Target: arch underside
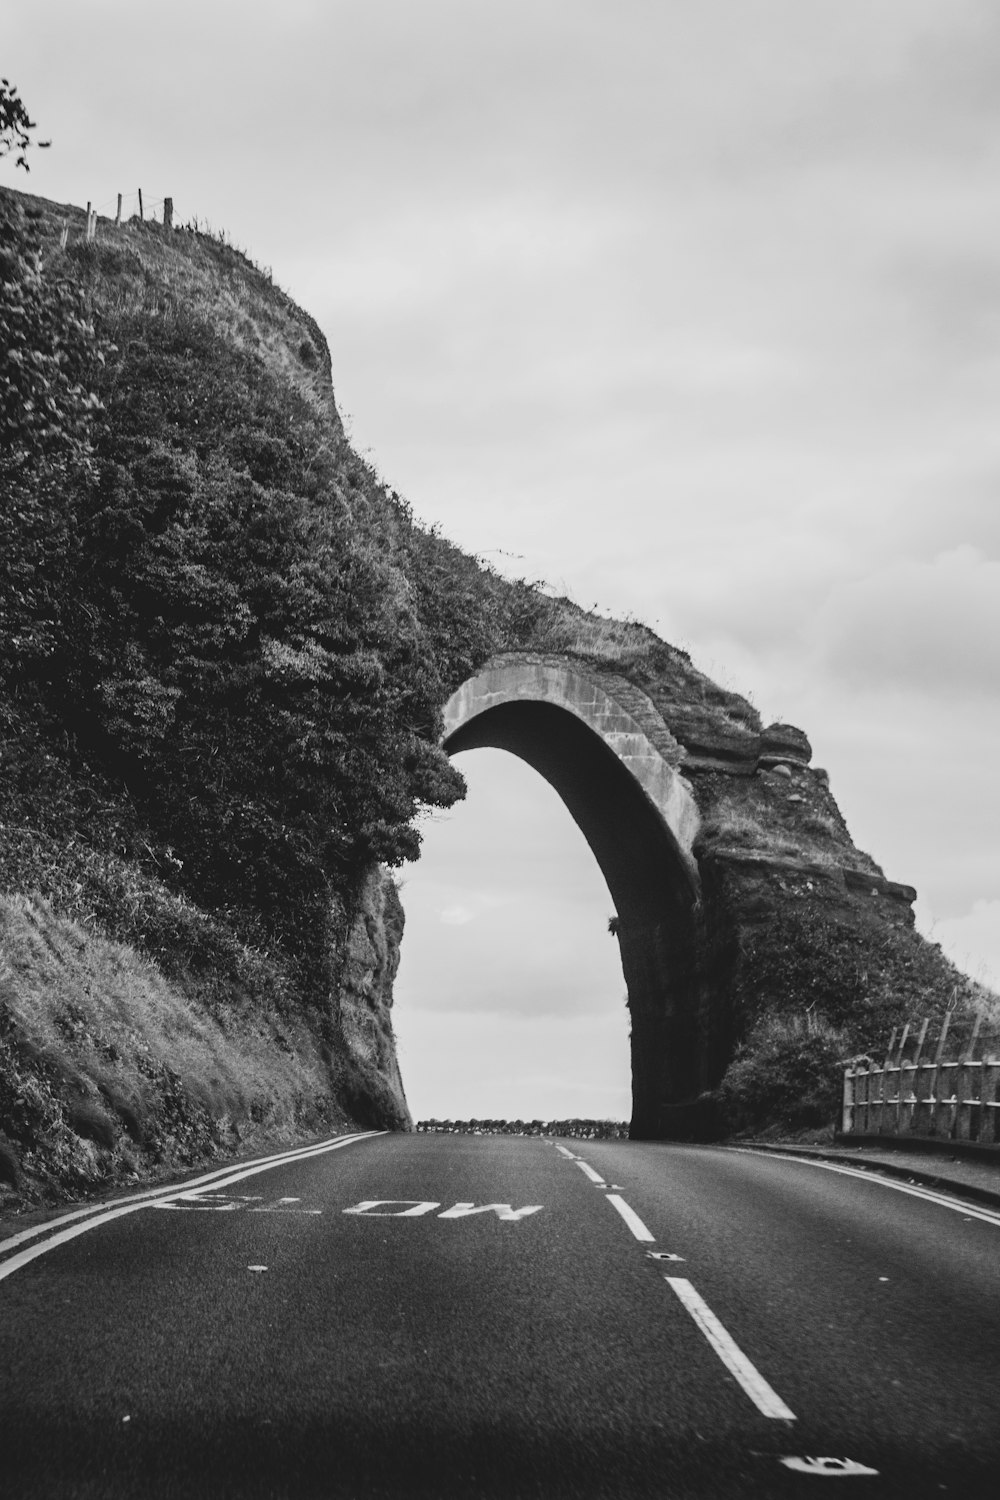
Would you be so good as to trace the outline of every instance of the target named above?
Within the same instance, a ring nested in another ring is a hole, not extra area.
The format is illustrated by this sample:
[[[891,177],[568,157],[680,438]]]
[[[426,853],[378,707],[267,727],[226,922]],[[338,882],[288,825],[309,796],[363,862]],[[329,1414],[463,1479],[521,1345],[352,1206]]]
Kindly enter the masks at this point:
[[[453,699],[444,744],[449,753],[487,747],[506,750],[529,764],[553,786],[582,831],[602,871],[617,912],[617,932],[630,1007],[633,1096],[632,1136],[640,1138],[688,1137],[704,1132],[696,1100],[718,1077],[724,1065],[729,1033],[711,1004],[697,868],[689,849],[698,814],[664,816],[623,758],[583,716],[548,698],[513,697],[501,702],[495,692],[481,699],[482,707],[467,698],[459,716]],[[668,766],[671,804],[678,789],[683,798],[691,796]]]

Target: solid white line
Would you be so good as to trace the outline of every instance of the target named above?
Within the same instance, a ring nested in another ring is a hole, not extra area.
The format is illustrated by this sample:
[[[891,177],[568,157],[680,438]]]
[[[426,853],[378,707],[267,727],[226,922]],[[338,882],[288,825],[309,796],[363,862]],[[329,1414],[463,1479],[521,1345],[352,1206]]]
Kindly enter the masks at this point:
[[[849,1176],[931,1202],[971,1218],[1000,1227],[1000,1213],[954,1196],[947,1196],[935,1190],[915,1184],[904,1183],[879,1174],[876,1163],[866,1170],[851,1166],[790,1154],[755,1151],[751,1148],[730,1148],[744,1154],[750,1154],[769,1159],[783,1159]]]
[[[577,1159],[576,1164],[591,1181],[600,1185],[604,1185],[604,1179],[587,1162]]]
[[[618,1212],[637,1240],[648,1242],[655,1242],[655,1236],[651,1234],[637,1214],[619,1195],[609,1192],[606,1196],[606,1201],[610,1202]]]
[[[184,1183],[162,1186],[110,1200],[105,1205],[92,1204],[23,1231],[0,1242],[0,1254],[19,1244],[48,1233],[60,1226],[123,1204],[147,1202],[182,1191],[190,1191],[221,1178],[234,1169],[229,1166],[220,1168]],[[345,1144],[350,1141],[362,1139],[385,1132],[354,1132],[348,1136],[331,1138],[323,1142],[255,1159],[246,1165],[251,1166],[263,1163],[276,1163],[304,1159],[329,1149],[331,1140]]]
[[[0,1243],[0,1253],[12,1249],[17,1245],[46,1234],[62,1225],[86,1216],[86,1222],[54,1235],[29,1251],[24,1251],[0,1264],[0,1280],[54,1246],[64,1243],[91,1228],[156,1202],[212,1184],[216,1187],[227,1186],[246,1177],[277,1167],[318,1156],[360,1140],[367,1139],[386,1132],[356,1133],[312,1146],[257,1159],[236,1173],[230,1168],[221,1168],[183,1184],[175,1184],[141,1192],[124,1199],[113,1200],[103,1212],[97,1204],[81,1209],[15,1235]]]
[[[365,1137],[354,1136],[347,1138],[341,1138],[331,1143],[310,1151],[307,1155],[266,1161],[261,1164],[247,1166],[217,1180],[213,1184],[213,1193],[265,1171],[331,1152]],[[168,1199],[172,1197],[189,1196],[192,1191],[191,1185],[179,1186],[161,1196]]]
[[[795,1421],[795,1415],[750,1362],[688,1279],[665,1276],[666,1280],[695,1321],[721,1360],[765,1417]]]
[[[25,1265],[61,1244],[65,1243],[102,1224],[131,1213],[138,1211],[146,1205],[142,1203],[133,1203],[115,1209],[64,1230],[41,1243],[12,1256],[0,1266],[0,1282]]]

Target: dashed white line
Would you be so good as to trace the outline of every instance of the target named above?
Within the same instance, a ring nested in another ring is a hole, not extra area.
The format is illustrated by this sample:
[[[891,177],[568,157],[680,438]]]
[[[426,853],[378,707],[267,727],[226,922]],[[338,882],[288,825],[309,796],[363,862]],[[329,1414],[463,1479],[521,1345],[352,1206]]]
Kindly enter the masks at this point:
[[[793,1422],[796,1416],[773,1389],[741,1350],[688,1279],[666,1276],[666,1280],[697,1324],[720,1359],[764,1416]]]
[[[605,1181],[598,1172],[585,1161],[577,1159],[576,1164],[581,1171],[594,1183],[603,1186]]]
[[[577,1158],[573,1152],[561,1145],[557,1145],[556,1148],[558,1152],[568,1159],[573,1160],[577,1160]]]
[[[654,1242],[655,1238],[632,1208],[618,1195],[609,1192],[606,1196],[606,1200],[613,1205],[637,1240],[644,1242]]]

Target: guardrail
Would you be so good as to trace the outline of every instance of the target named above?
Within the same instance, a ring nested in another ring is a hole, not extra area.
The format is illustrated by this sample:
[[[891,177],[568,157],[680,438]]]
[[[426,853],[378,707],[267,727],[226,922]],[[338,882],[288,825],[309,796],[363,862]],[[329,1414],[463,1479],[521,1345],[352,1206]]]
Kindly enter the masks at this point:
[[[930,1023],[926,1018],[918,1028],[904,1027],[901,1034],[894,1031],[883,1063],[877,1064],[869,1057],[851,1059],[845,1065],[843,1095],[842,1135],[877,1135],[1000,1144],[1000,1035],[984,1032],[982,1016],[956,1024],[948,1012],[936,1036],[930,1036]]]

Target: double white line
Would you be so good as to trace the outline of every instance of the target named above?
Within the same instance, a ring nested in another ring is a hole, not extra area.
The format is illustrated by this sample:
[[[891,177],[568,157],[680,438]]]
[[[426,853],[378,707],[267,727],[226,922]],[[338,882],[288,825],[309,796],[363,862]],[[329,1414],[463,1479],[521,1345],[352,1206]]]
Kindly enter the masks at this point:
[[[0,1281],[47,1252],[101,1225],[155,1203],[211,1185],[217,1191],[252,1176],[283,1165],[323,1155],[351,1144],[386,1132],[368,1131],[337,1137],[313,1145],[259,1158],[235,1168],[221,1168],[190,1181],[144,1191],[111,1201],[103,1210],[94,1206],[85,1207],[16,1234],[0,1242],[0,1256],[16,1251],[16,1247],[34,1239],[41,1242],[0,1261]],[[65,1224],[73,1227],[60,1229]]]

